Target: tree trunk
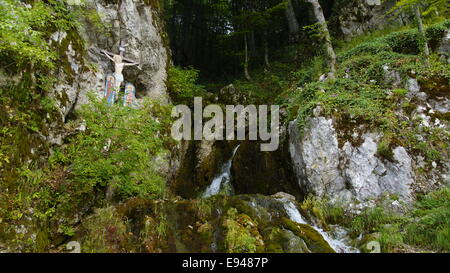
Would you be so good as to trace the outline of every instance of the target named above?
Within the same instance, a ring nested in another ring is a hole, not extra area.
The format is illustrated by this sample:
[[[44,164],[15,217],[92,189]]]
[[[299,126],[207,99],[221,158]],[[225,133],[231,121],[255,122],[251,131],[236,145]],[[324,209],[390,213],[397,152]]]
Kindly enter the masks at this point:
[[[270,68],[269,53],[268,40],[268,36],[267,31],[264,31],[263,37],[264,55],[264,60],[265,66],[268,70]]]
[[[248,34],[244,34],[245,51],[245,55],[244,70],[245,78],[250,81],[251,79],[248,69],[249,63],[248,43],[247,35]]]
[[[326,51],[331,72],[331,78],[334,78],[334,76],[336,72],[336,55],[331,42],[331,38],[328,29],[326,21],[324,16],[323,11],[318,1],[319,0],[307,0],[308,2],[312,4],[313,8],[314,14],[317,20],[322,27],[322,32],[323,32]]]
[[[426,38],[425,32],[422,20],[421,15],[420,9],[418,5],[415,5],[415,16],[417,21],[419,33],[419,43],[422,48],[421,50],[422,50],[426,58],[428,58],[430,53],[429,54],[429,49],[428,44]]]
[[[249,34],[249,48],[250,56],[252,57],[256,56],[257,52],[256,45],[255,36],[255,32],[252,30]]]
[[[295,12],[292,4],[291,0],[288,0],[287,3],[286,9],[285,10],[285,14],[288,24],[289,29],[290,39],[297,42],[299,29],[299,24],[296,18]]]

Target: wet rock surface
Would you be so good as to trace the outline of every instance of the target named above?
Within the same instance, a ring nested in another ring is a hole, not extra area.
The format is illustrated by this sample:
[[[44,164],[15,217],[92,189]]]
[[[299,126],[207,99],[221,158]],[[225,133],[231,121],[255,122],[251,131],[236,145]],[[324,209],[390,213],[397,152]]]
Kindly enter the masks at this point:
[[[283,146],[277,151],[268,153],[260,151],[260,146],[258,142],[247,142],[241,143],[239,148],[233,161],[232,170],[232,182],[237,194],[256,194],[256,193],[268,195],[274,194],[278,192],[288,192],[295,195],[301,199],[302,194],[295,179],[289,158]]]
[[[222,165],[228,160],[232,153],[233,148],[236,144],[223,141],[194,141],[184,143],[183,157],[175,157],[175,161],[180,161],[175,165],[171,165],[175,167],[174,178],[172,182],[172,188],[177,195],[186,198],[195,198],[199,196],[212,181],[216,175],[220,172]]]
[[[100,244],[111,252],[123,251],[152,252],[200,252],[204,253],[219,252],[228,252],[232,250],[240,250],[246,252],[282,252],[289,253],[334,252],[319,232],[309,225],[298,223],[290,219],[280,198],[285,196],[272,197],[259,195],[239,195],[231,197],[218,196],[202,200],[191,200],[149,201],[138,199],[133,199],[115,208],[104,209],[83,223],[83,231],[88,234],[95,231],[94,221],[98,221],[99,215],[104,214],[110,215],[110,223],[102,223],[114,226],[110,230],[111,235],[101,242],[87,241],[83,243],[91,247],[96,247]],[[235,234],[235,229],[239,230],[241,234]],[[239,237],[244,233],[246,238]]]

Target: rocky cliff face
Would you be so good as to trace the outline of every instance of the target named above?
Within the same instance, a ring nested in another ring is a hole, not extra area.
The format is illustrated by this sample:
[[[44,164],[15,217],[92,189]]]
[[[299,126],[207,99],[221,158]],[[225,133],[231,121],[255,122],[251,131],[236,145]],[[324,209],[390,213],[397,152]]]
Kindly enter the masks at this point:
[[[336,17],[340,32],[346,37],[348,38],[366,33],[366,32],[384,28],[393,24],[396,25],[401,25],[411,21],[407,15],[403,15],[394,18],[385,14],[391,9],[395,2],[396,1],[366,0],[354,0],[352,1],[346,1],[343,5],[338,8]]]
[[[84,5],[92,14],[91,18],[85,18],[83,23],[75,34],[67,33],[54,33],[52,37],[54,43],[59,43],[61,50],[66,52],[67,62],[71,69],[60,75],[60,80],[55,86],[54,97],[66,99],[59,99],[61,113],[65,120],[70,111],[87,102],[87,93],[91,91],[101,94],[104,88],[104,82],[106,75],[114,70],[112,62],[101,53],[102,49],[118,54],[120,42],[123,41],[126,45],[125,57],[140,63],[141,70],[135,67],[128,67],[124,69],[125,82],[132,82],[136,86],[138,99],[146,96],[166,102],[168,101],[165,83],[167,75],[166,69],[169,61],[169,53],[163,37],[162,24],[158,16],[158,9],[141,0],[129,0],[114,2],[103,0],[98,1],[88,0]],[[77,49],[74,44],[80,45]],[[78,41],[73,38],[82,39]]]
[[[360,201],[366,201],[372,198],[377,198],[386,193],[397,194],[404,200],[411,200],[411,191],[410,187],[414,182],[415,177],[412,167],[412,159],[403,147],[397,147],[394,151],[394,162],[385,161],[377,157],[377,143],[380,137],[374,133],[367,133],[362,136],[363,142],[360,146],[354,146],[349,142],[345,142],[344,147],[339,148],[337,132],[334,125],[333,119],[317,115],[309,120],[310,126],[301,138],[299,137],[296,122],[291,122],[289,128],[291,137],[290,150],[291,157],[293,161],[300,186],[310,193],[323,197],[346,202],[351,201],[353,197]]]
[[[50,43],[62,52],[60,62],[64,64],[64,68],[58,72],[59,81],[55,84],[53,89],[49,93],[58,103],[62,120],[65,122],[70,114],[88,101],[87,93],[92,92],[101,96],[104,89],[106,75],[114,70],[112,62],[101,53],[101,49],[117,53],[121,40],[127,44],[125,56],[140,63],[141,70],[135,67],[128,67],[124,69],[125,82],[132,82],[136,86],[138,97],[148,96],[167,102],[168,98],[165,85],[167,63],[169,61],[161,30],[162,25],[156,15],[157,9],[150,6],[143,1],[120,1],[120,3],[112,3],[108,1],[97,1],[87,0],[84,7],[93,15],[86,17],[75,33],[57,32],[53,34]],[[63,134],[55,128],[59,125],[55,123],[46,140],[53,144],[61,144]]]
[[[24,136],[19,145],[28,147],[29,151],[22,151],[18,154],[19,160],[16,165],[40,154],[47,155],[49,146],[62,144],[64,139],[68,133],[64,127],[67,122],[74,117],[75,111],[88,102],[88,93],[92,92],[100,97],[103,96],[106,75],[114,72],[114,64],[100,51],[103,49],[111,52],[118,53],[119,45],[122,40],[126,45],[125,57],[140,63],[140,67],[125,67],[123,72],[125,81],[135,84],[138,99],[137,105],[143,97],[149,97],[165,103],[169,102],[165,83],[167,76],[167,68],[170,61],[170,54],[166,45],[165,33],[158,7],[150,5],[148,1],[138,0],[110,1],[104,0],[86,0],[82,5],[84,12],[77,27],[66,31],[58,31],[51,34],[48,43],[50,47],[54,49],[59,57],[50,76],[56,80],[50,89],[45,90],[46,96],[50,97],[55,101],[57,113],[42,118],[41,127],[36,133]],[[22,75],[17,75],[17,79],[6,75],[0,70],[0,78],[5,79],[1,84],[7,83],[6,79],[17,83]],[[81,8],[74,6],[80,1],[72,1],[68,8]],[[85,129],[82,125],[79,129]]]
[[[346,203],[353,201],[364,202],[382,197],[387,194],[396,195],[402,202],[411,203],[417,193],[430,191],[440,185],[448,185],[450,181],[450,166],[447,157],[443,162],[426,164],[423,156],[401,146],[390,147],[391,158],[383,157],[378,151],[382,134],[368,130],[365,124],[351,124],[351,134],[343,134],[343,125],[332,116],[323,115],[319,105],[310,119],[301,135],[295,120],[289,124],[289,136],[290,154],[300,187],[307,193]],[[433,89],[425,88],[413,78],[408,78],[405,88],[409,91],[406,95],[406,100],[414,103],[414,108],[410,113],[400,112],[396,114],[401,116],[401,120],[421,120],[422,135],[417,136],[425,141],[426,137],[425,132],[432,128],[440,128],[447,131],[449,127],[448,120],[441,117],[448,116],[450,110],[448,93],[433,94]],[[399,74],[393,77],[394,71],[386,72],[386,79],[399,78]]]

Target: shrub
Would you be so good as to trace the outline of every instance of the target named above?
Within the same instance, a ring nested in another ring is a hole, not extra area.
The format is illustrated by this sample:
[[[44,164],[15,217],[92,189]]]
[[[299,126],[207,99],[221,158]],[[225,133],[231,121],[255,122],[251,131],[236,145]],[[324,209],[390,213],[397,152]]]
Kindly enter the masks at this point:
[[[330,204],[328,199],[321,199],[316,196],[308,195],[301,204],[300,206],[303,211],[307,211],[311,212],[316,219],[319,220],[321,226],[326,229],[329,229],[329,224],[341,224],[344,220],[344,211],[343,207],[338,204]]]
[[[329,81],[324,83],[318,82],[308,84],[296,94],[293,94],[293,100],[289,103],[288,107],[290,115],[297,116],[298,125],[301,131],[306,124],[307,119],[311,114],[313,109],[319,104],[322,108],[325,115],[333,114],[339,118],[346,120],[350,118],[357,120],[367,121],[373,125],[380,124],[384,119],[387,109],[387,96],[385,91],[377,86],[367,85],[363,85],[352,79],[338,79],[334,81]],[[297,111],[297,113],[292,113],[292,111]]]
[[[201,96],[204,94],[205,90],[203,86],[198,84],[197,82],[199,75],[199,71],[193,68],[183,68],[174,66],[170,68],[168,74],[168,90],[173,96],[176,102],[191,105],[193,102],[193,98],[197,96]]]
[[[153,110],[155,106],[148,100],[142,109],[133,109],[117,105],[109,106],[104,102],[91,99],[91,103],[83,106],[80,114],[86,122],[87,132],[79,133],[64,150],[69,158],[71,169],[70,183],[65,184],[70,190],[80,193],[90,192],[94,187],[104,187],[109,185],[117,189],[120,196],[124,198],[134,196],[140,196],[146,198],[158,198],[162,196],[165,190],[163,177],[157,173],[155,158],[165,153],[163,138],[161,135],[162,123],[155,120]]]
[[[51,25],[52,15],[52,9],[47,5],[41,2],[35,2],[30,9],[26,8],[20,1],[5,0],[0,2],[0,12],[2,15],[0,18],[0,49],[0,59],[8,59],[14,62],[18,66],[27,63],[37,64],[49,67],[55,66],[52,61],[56,58],[55,54],[50,48],[47,43],[46,38],[45,28]]]
[[[418,31],[416,28],[407,30],[394,32],[379,38],[374,39],[369,36],[369,41],[363,42],[355,46],[349,50],[343,52],[338,55],[338,59],[342,62],[359,55],[375,55],[384,52],[393,52],[403,54],[411,54],[416,55],[420,53],[418,42]],[[448,29],[450,25],[450,20],[445,20],[447,21],[429,26],[426,30],[426,35],[427,39],[432,45],[436,44],[441,38],[446,29]]]

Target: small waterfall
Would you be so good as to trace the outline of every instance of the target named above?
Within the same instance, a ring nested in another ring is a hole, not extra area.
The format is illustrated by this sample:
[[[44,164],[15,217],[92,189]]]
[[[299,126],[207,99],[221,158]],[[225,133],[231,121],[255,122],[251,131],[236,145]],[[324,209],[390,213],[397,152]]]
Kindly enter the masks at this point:
[[[285,210],[291,220],[298,223],[303,224],[307,224],[311,226],[318,232],[321,234],[325,241],[327,241],[332,248],[338,253],[353,253],[360,252],[356,248],[352,247],[347,244],[347,234],[346,230],[341,227],[337,226],[333,226],[335,231],[334,236],[330,236],[330,234],[326,232],[322,229],[305,221],[294,203],[290,200],[286,198],[282,198],[278,200],[280,200],[283,204]]]
[[[307,223],[303,218],[302,216],[293,202],[285,198],[280,199],[281,203],[282,202],[286,212],[291,220],[298,223],[303,224],[307,224]]]
[[[324,231],[320,228],[315,226],[313,226],[322,236],[330,245],[337,253],[358,253],[359,251],[355,248],[349,245],[348,244],[348,235],[347,231],[343,228],[339,226],[331,226],[334,230],[333,235],[335,236],[330,236],[330,234]]]
[[[232,195],[233,189],[231,183],[231,172],[232,162],[237,151],[239,147],[239,144],[233,151],[231,158],[223,165],[220,173],[214,178],[212,182],[206,189],[202,195],[203,198],[207,198],[222,192],[228,195]]]

